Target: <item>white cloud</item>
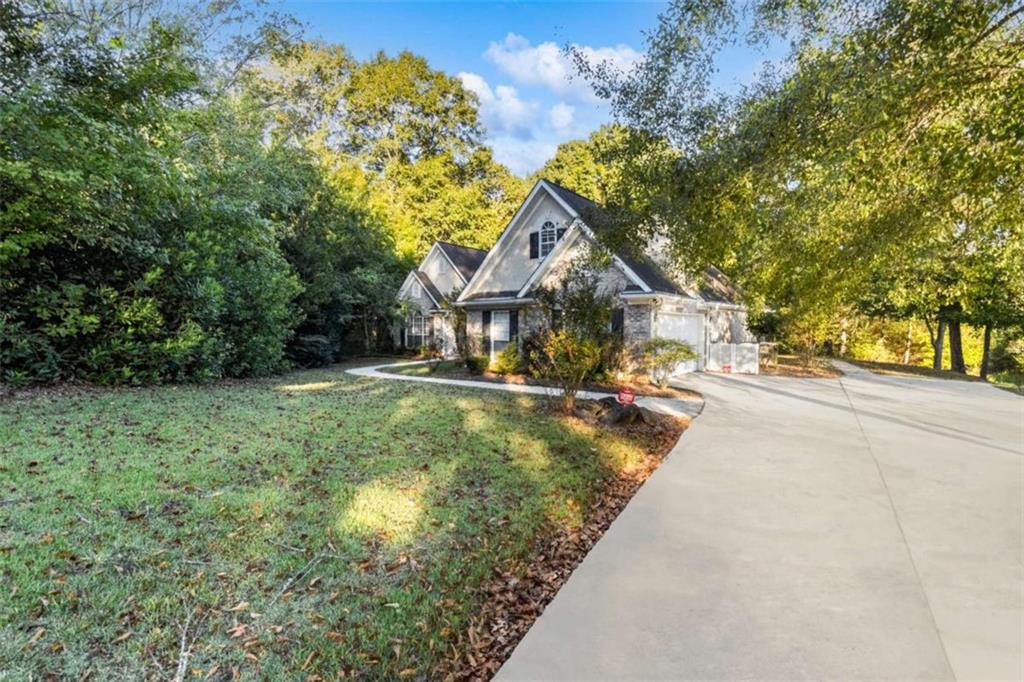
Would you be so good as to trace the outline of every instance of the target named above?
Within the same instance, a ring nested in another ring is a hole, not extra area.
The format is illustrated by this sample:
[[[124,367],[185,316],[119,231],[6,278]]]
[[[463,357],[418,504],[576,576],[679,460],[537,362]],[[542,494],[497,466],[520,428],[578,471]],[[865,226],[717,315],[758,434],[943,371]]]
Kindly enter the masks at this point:
[[[509,136],[501,136],[488,140],[494,152],[494,159],[505,165],[514,173],[521,176],[528,175],[540,167],[555,154],[558,144],[558,140],[539,139],[525,140]]]
[[[536,101],[528,101],[520,98],[516,88],[506,85],[500,85],[492,89],[485,79],[476,73],[462,72],[457,75],[466,89],[476,94],[480,102],[480,113],[482,121],[491,133],[508,133],[521,137],[530,137],[536,124],[540,107]]]
[[[575,65],[559,46],[550,41],[534,46],[524,37],[510,32],[501,43],[492,41],[484,55],[518,83],[526,85],[540,85],[559,95],[576,97],[588,101],[598,101],[588,83],[578,76]],[[628,45],[620,44],[615,46],[597,47],[575,45],[590,63],[606,63],[623,73],[633,69],[641,58],[641,54]]]
[[[572,126],[574,119],[575,107],[574,107],[563,102],[559,102],[550,108],[548,113],[549,121],[553,128],[559,131],[567,131]]]

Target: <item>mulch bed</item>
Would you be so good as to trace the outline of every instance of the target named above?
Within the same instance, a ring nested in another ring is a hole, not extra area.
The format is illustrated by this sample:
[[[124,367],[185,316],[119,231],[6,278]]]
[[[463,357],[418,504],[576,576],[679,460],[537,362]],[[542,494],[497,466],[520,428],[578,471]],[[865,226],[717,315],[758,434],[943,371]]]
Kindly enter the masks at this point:
[[[451,681],[491,679],[566,581],[645,481],[660,464],[689,424],[689,420],[660,416],[656,424],[651,425],[642,420],[613,428],[636,433],[638,438],[654,439],[643,464],[612,478],[607,487],[590,508],[581,527],[574,530],[561,529],[541,543],[529,564],[508,566],[496,571],[491,582],[484,587],[487,600],[481,612],[458,637],[448,657],[433,671],[436,678]],[[599,413],[584,406],[573,417],[593,423],[600,420]]]

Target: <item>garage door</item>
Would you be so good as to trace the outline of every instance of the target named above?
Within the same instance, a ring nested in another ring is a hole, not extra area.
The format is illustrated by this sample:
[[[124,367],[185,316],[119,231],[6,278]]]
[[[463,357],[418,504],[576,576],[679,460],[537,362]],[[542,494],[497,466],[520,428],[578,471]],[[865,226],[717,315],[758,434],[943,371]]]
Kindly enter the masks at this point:
[[[704,316],[700,314],[666,313],[659,313],[657,320],[657,336],[674,339],[686,342],[699,354],[699,359],[680,364],[675,373],[682,373],[694,371],[703,366],[704,342]]]

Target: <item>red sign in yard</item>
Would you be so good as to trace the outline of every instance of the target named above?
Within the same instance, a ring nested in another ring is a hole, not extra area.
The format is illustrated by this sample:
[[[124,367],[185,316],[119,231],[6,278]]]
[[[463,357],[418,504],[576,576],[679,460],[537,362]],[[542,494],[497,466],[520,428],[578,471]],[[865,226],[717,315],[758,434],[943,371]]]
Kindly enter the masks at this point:
[[[629,388],[621,388],[617,397],[617,403],[624,405],[629,405],[635,403],[635,391]]]

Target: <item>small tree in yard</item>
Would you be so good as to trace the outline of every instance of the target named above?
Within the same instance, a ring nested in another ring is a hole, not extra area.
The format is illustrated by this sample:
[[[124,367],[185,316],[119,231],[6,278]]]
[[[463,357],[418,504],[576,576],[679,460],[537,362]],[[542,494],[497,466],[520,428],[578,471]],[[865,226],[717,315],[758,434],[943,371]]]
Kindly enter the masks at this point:
[[[576,394],[584,384],[610,368],[606,366],[608,358],[615,354],[609,352],[618,341],[610,329],[618,291],[602,285],[601,273],[608,269],[609,260],[606,255],[592,251],[570,263],[556,286],[545,288],[538,292],[537,299],[555,328],[543,333],[535,345],[537,356],[529,359],[543,377],[553,380],[563,392],[564,407],[568,412],[574,408]]]
[[[657,385],[663,388],[668,385],[668,379],[672,372],[681,362],[696,359],[697,354],[689,344],[677,340],[665,338],[650,338],[643,345],[643,357],[645,365],[651,373],[652,378]]]
[[[546,376],[556,382],[562,391],[563,405],[566,411],[572,411],[575,406],[576,395],[585,382],[593,377],[601,365],[602,349],[599,343],[591,339],[587,339],[565,329],[553,330],[546,334],[542,345],[545,358]]]

